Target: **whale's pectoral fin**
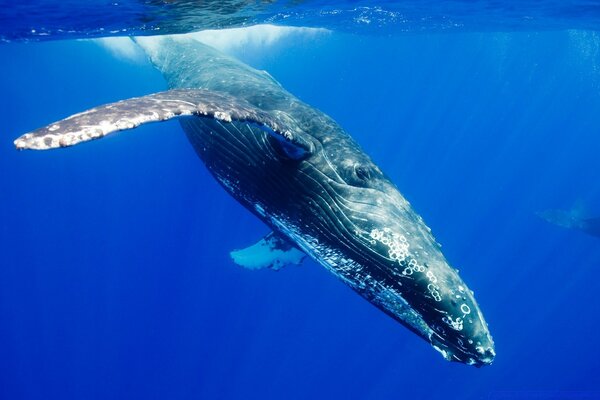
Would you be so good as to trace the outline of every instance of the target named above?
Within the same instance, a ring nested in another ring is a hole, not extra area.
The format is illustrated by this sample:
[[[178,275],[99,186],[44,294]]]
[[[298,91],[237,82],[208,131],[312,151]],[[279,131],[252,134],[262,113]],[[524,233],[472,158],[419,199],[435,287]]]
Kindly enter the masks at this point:
[[[184,116],[194,116],[215,119],[225,122],[244,122],[257,125],[272,135],[287,146],[294,149],[294,158],[300,158],[312,151],[312,146],[295,127],[293,121],[281,115],[272,115],[246,101],[227,94],[201,89],[176,89],[104,105],[82,112],[19,137],[14,143],[17,149],[30,149],[43,150],[70,146],[83,142],[104,137],[114,132],[135,128],[146,123],[163,121]]]
[[[267,268],[278,270],[287,265],[294,264],[298,266],[307,255],[290,243],[285,239],[271,232],[254,245],[241,250],[232,251],[230,254],[235,263],[245,268],[253,270]]]

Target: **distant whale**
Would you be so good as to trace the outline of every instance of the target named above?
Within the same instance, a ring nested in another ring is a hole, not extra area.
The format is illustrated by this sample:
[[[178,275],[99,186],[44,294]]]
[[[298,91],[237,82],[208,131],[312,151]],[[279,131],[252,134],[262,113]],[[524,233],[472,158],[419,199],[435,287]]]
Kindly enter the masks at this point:
[[[599,237],[600,239],[600,217],[589,217],[585,216],[585,213],[580,206],[576,206],[569,210],[548,210],[537,213],[541,218],[550,223],[568,229],[578,230],[592,236]]]
[[[75,115],[24,135],[14,142],[18,149],[48,149],[68,146],[103,137],[113,132],[135,128],[141,124],[178,118],[192,145],[211,173],[230,194],[271,228],[272,232],[248,249],[233,252],[232,256],[237,263],[248,268],[280,268],[287,264],[298,264],[306,253],[366,299],[432,344],[446,359],[477,366],[490,365],[495,355],[494,344],[485,321],[471,291],[445,259],[429,229],[393,184],[334,120],[288,93],[268,73],[256,70],[195,41],[167,37],[136,39],[164,75],[172,90],[101,106]]]

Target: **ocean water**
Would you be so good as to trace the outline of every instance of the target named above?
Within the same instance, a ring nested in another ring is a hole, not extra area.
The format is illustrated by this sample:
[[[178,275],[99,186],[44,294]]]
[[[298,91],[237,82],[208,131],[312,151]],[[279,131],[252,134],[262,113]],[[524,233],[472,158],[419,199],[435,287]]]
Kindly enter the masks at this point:
[[[521,29],[407,32],[345,31],[327,23],[328,32],[298,31],[239,39],[239,32],[217,44],[254,67],[267,70],[290,92],[336,119],[398,186],[433,231],[447,258],[475,293],[495,340],[497,355],[493,365],[479,369],[445,361],[431,346],[371,305],[313,261],[277,271],[249,271],[234,265],[228,252],[254,243],[269,230],[234,200],[208,175],[176,121],[146,126],[72,148],[45,152],[15,151],[12,142],[19,135],[95,105],[167,89],[163,78],[144,57],[117,46],[85,39],[0,44],[0,338],[0,399],[600,399],[598,334],[600,238],[550,224],[537,215],[546,209],[584,209],[588,217],[600,217],[600,34],[587,30]]]

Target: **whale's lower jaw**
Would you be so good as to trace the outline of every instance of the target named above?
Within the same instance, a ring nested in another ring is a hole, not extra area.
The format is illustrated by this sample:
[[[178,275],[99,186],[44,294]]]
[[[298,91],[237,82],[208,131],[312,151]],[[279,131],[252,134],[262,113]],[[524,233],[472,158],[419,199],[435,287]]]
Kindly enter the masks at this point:
[[[477,334],[469,338],[470,333],[467,328],[468,316],[463,315],[464,321],[459,318],[448,317],[450,312],[432,307],[426,315],[414,308],[401,291],[402,283],[378,278],[377,268],[358,262],[335,246],[329,246],[314,236],[303,233],[300,228],[284,216],[265,215],[267,221],[275,230],[287,237],[312,258],[368,301],[426,341],[448,361],[460,362],[478,367],[491,364],[495,355],[492,339],[487,332],[487,326],[476,304],[472,305],[472,318],[481,322],[484,332],[472,331]],[[435,304],[440,300],[432,297],[431,301]],[[459,285],[465,293],[469,290]],[[453,340],[457,335],[463,339]],[[478,337],[483,343],[477,344]],[[451,270],[451,275],[455,276],[455,271]],[[431,295],[428,291],[425,296]],[[473,345],[468,347],[467,342]],[[477,345],[475,349],[469,348]]]
[[[323,244],[316,238],[302,233],[300,229],[282,217],[268,216],[268,220],[275,229],[290,239],[300,248],[314,260],[368,301],[424,339],[430,341],[434,332],[427,324],[419,313],[412,308],[399,292],[383,282],[376,280],[368,270],[357,262],[349,258],[339,250]],[[448,359],[443,349],[435,348]]]

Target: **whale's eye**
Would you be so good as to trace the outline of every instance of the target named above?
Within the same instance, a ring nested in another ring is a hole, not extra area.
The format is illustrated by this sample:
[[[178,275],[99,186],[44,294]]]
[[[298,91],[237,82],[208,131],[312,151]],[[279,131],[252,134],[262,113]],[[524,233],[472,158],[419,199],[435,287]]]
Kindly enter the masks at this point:
[[[355,164],[354,167],[354,172],[357,178],[362,181],[366,181],[370,179],[371,175],[369,169],[363,165],[359,164]]]

